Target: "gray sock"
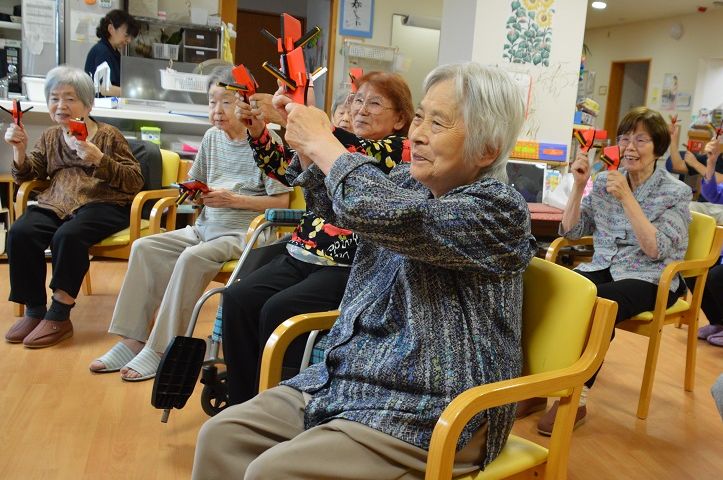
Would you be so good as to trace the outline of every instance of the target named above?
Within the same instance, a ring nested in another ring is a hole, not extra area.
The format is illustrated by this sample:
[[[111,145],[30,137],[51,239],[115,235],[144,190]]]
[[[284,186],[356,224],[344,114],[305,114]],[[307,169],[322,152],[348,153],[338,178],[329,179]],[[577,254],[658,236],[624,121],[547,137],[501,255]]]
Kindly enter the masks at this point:
[[[25,305],[25,315],[28,317],[38,319],[42,319],[46,316],[47,309],[45,303],[40,305]]]
[[[45,315],[44,319],[54,321],[65,321],[69,319],[70,310],[74,307],[75,303],[71,305],[64,304],[58,301],[53,298],[50,307]]]

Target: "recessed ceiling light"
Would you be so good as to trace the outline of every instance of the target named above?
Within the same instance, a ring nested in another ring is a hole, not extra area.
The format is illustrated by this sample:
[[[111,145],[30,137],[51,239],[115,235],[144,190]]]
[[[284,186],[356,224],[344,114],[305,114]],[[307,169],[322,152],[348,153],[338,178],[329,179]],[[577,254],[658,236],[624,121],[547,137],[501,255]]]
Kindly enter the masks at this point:
[[[605,9],[607,5],[606,2],[600,1],[594,1],[593,3],[592,1],[591,7],[595,9]]]

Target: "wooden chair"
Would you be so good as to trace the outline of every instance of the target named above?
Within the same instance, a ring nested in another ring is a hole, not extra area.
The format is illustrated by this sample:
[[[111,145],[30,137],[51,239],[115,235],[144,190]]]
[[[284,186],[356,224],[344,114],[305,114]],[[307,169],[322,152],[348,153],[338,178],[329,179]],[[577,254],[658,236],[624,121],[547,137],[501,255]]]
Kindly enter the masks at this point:
[[[156,190],[145,190],[138,193],[134,198],[131,207],[129,227],[122,230],[106,238],[90,248],[89,254],[93,256],[124,259],[128,259],[133,242],[139,238],[156,233],[161,231],[163,208],[154,207],[148,220],[142,218],[142,211],[145,204],[149,201],[166,198],[175,201],[179,191],[174,188],[164,188]],[[182,180],[186,178],[187,166],[181,163],[180,157],[177,153],[161,149],[162,169],[162,185],[170,185],[179,180],[179,173],[185,169]],[[18,217],[25,212],[31,193],[41,191],[47,188],[51,182],[45,180],[33,180],[22,184],[18,190],[15,207]],[[84,290],[87,295],[92,294],[90,268],[84,280]],[[175,216],[167,215],[166,229],[175,229]],[[14,304],[14,315],[23,316],[24,306],[20,304]]]
[[[590,281],[565,268],[534,257],[524,276],[522,344],[524,357],[523,376],[513,379],[471,388],[456,397],[444,411],[434,430],[430,447],[426,475],[427,480],[450,479],[458,437],[469,420],[483,410],[537,396],[561,397],[549,449],[511,434],[500,455],[481,472],[459,477],[468,480],[477,480],[497,478],[565,478],[574,421],[580,394],[584,383],[600,366],[608,347],[617,308],[615,302],[596,297],[596,288]],[[260,391],[273,387],[280,381],[282,361],[286,349],[293,339],[307,331],[330,329],[340,312],[332,311],[297,316],[287,320],[274,331],[264,349],[260,371]]]
[[[723,227],[717,227],[714,218],[692,211],[692,221],[689,227],[689,245],[684,260],[670,263],[663,271],[660,278],[654,310],[639,314],[616,325],[617,328],[648,337],[648,347],[636,416],[641,419],[647,419],[663,327],[669,324],[686,324],[688,328],[684,385],[685,391],[692,391],[694,386],[698,322],[700,307],[708,270],[719,257],[723,240]],[[671,283],[678,273],[687,278],[696,278],[696,283],[692,293],[686,299],[680,298],[670,308],[666,308]],[[550,245],[545,259],[556,263],[561,248],[569,246],[593,245],[592,237],[584,237],[578,240],[557,239]]]

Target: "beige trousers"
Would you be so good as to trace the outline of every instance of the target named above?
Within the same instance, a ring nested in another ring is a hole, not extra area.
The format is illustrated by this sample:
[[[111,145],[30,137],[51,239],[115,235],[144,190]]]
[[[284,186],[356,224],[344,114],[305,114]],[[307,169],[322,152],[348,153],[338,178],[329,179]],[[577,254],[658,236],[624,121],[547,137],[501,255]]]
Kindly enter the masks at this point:
[[[207,421],[200,430],[196,448],[192,479],[197,480],[240,479],[252,480],[299,479],[359,480],[364,479],[423,479],[427,457],[427,451],[356,422],[337,419],[304,431],[303,421],[304,410],[310,396],[287,386],[280,386],[263,392],[244,404],[232,406]],[[455,476],[471,472],[478,468],[486,442],[487,425],[477,431],[468,445],[457,453],[454,471]]]
[[[184,335],[190,321],[193,308],[209,283],[220,270],[224,262],[240,257],[244,244],[243,237],[233,235],[223,236],[204,242],[195,228],[189,226],[183,229],[141,238],[133,244],[127,271],[114,311],[109,332],[144,342],[154,351],[163,352],[176,335]]]

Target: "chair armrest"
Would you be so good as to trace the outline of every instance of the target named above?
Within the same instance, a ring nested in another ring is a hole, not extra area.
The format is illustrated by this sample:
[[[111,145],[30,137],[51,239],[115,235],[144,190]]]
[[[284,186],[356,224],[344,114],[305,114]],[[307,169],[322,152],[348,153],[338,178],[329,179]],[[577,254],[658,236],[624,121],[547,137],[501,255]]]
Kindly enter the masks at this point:
[[[131,207],[129,240],[131,244],[140,237],[141,225],[141,216],[143,207],[147,201],[159,199],[167,197],[177,197],[178,193],[178,189],[161,189],[159,190],[147,190],[137,193],[133,200]]]
[[[544,259],[553,263],[557,263],[557,258],[562,248],[568,246],[580,246],[593,245],[593,239],[590,235],[576,240],[572,240],[564,237],[559,237],[552,242],[548,248]]]
[[[265,222],[265,218],[264,214],[260,214],[253,219],[248,228],[245,237],[246,244],[250,241],[254,231],[262,224]]]
[[[451,478],[457,442],[463,429],[472,418],[479,413],[490,408],[516,402],[536,396],[542,396],[572,387],[581,388],[583,383],[590,378],[601,365],[609,345],[617,309],[617,303],[598,297],[586,346],[580,358],[569,367],[552,371],[521,377],[471,388],[454,398],[439,418],[433,432],[427,461],[426,480]],[[553,431],[553,442],[561,434],[556,424]]]
[[[27,204],[31,193],[35,191],[42,191],[48,188],[50,184],[50,180],[30,180],[22,183],[18,189],[16,196],[15,204],[16,218],[23,214],[27,208]]]
[[[338,310],[297,315],[288,319],[275,329],[265,344],[260,367],[259,393],[277,385],[281,379],[281,371],[283,358],[288,347],[293,340],[303,334],[315,330],[327,330],[331,328],[340,314]]]
[[[166,224],[166,231],[175,230],[176,222],[177,205],[176,204],[176,197],[164,197],[157,201],[152,208],[149,220],[150,224],[149,229],[150,234],[154,234],[161,233],[161,224],[164,212],[167,211]]]

